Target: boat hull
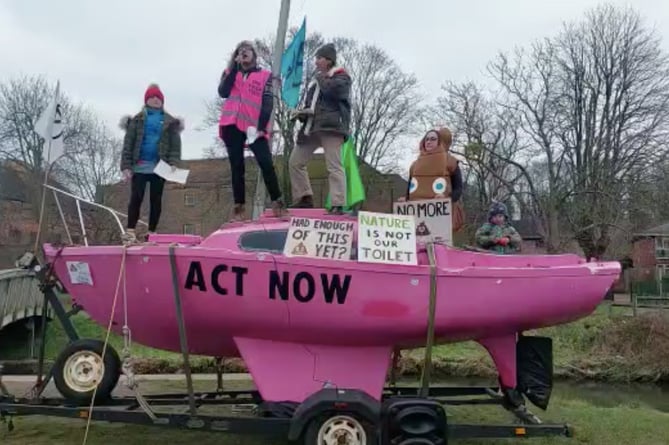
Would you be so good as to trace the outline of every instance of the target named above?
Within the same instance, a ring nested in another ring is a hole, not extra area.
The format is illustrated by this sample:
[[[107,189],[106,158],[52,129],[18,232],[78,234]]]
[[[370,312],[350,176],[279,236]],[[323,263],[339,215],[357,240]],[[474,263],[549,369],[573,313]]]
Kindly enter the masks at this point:
[[[620,273],[620,263],[587,263],[576,255],[493,255],[435,246],[435,269],[431,268],[424,246],[418,249],[418,265],[382,264],[303,257],[285,257],[282,252],[289,222],[262,218],[258,222],[229,225],[203,239],[168,234],[151,238],[151,243],[127,247],[115,246],[68,247],[60,249],[45,244],[45,255],[72,297],[99,325],[107,327],[112,317],[112,330],[120,335],[126,319],[134,342],[175,353],[180,347],[174,289],[180,296],[190,354],[243,358],[264,400],[301,402],[328,382],[337,387],[361,389],[377,399],[381,397],[392,350],[397,347],[416,347],[425,345],[430,303],[431,276],[436,280],[435,334],[437,343],[475,340],[486,348],[495,362],[503,387],[512,388],[516,385],[516,333],[571,321],[591,314]],[[341,217],[291,210],[296,216],[351,220]],[[176,286],[173,282],[169,245],[175,245]],[[89,274],[80,274],[82,264],[88,268]]]
[[[419,345],[425,340],[430,288],[429,266],[388,268],[347,261],[335,261],[315,264],[266,253],[252,253],[183,247],[176,250],[177,280],[191,353],[212,356],[232,356],[238,353],[233,337],[244,337],[286,342],[299,342],[316,339],[319,344],[344,346]],[[437,274],[436,336],[439,342],[462,341],[518,332],[571,321],[588,315],[594,310],[619,274],[617,263],[591,263],[545,268],[440,267]],[[125,260],[128,321],[134,341],[152,347],[172,351],[179,351],[179,336],[168,250],[167,246],[141,246],[128,248]],[[100,325],[107,327],[121,269],[122,247],[67,247],[55,263],[56,273],[77,303]],[[87,263],[94,285],[73,283],[68,274],[67,262]],[[120,334],[124,322],[123,289],[121,285],[113,318],[113,331]],[[437,257],[445,260],[454,251],[439,247]],[[53,260],[55,251],[47,246],[46,255]]]

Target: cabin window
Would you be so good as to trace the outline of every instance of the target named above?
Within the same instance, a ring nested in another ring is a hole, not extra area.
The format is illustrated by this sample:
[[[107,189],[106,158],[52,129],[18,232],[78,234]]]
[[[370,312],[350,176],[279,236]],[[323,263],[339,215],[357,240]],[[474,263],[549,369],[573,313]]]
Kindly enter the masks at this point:
[[[287,229],[285,230],[274,230],[260,231],[246,232],[240,235],[239,242],[240,247],[242,250],[253,251],[267,251],[275,253],[283,253],[283,251],[287,235]]]

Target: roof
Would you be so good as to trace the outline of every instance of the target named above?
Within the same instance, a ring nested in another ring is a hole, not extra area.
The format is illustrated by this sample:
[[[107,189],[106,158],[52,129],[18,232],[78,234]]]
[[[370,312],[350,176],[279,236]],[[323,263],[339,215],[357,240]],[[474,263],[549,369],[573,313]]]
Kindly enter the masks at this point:
[[[188,181],[189,185],[197,184],[226,183],[231,180],[225,176],[229,174],[230,167],[228,159],[223,157],[215,158],[185,159],[180,162],[182,167],[190,170]],[[324,155],[321,153],[315,153],[312,157],[312,159],[308,166],[310,180],[327,179],[328,177]],[[379,172],[361,161],[360,166],[361,174],[368,178],[370,173],[375,174],[393,183],[395,186],[406,187],[408,182],[399,175],[395,174],[386,174]],[[257,164],[252,154],[248,153],[245,157],[245,163],[246,171],[257,169]],[[276,167],[276,172],[281,181],[284,169],[278,167],[284,155],[279,154],[273,156]],[[114,184],[103,185],[99,188],[103,189],[112,186],[122,185],[120,181]]]
[[[669,236],[669,222],[664,224],[660,225],[638,232],[634,234],[634,238],[645,237]]]

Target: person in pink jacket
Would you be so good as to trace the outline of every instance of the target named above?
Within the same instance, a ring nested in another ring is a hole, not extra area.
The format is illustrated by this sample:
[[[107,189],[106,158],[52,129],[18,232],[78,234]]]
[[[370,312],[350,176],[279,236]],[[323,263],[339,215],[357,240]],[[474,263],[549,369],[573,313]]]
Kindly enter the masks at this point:
[[[272,209],[277,217],[285,215],[285,206],[282,199],[282,195],[272,160],[272,155],[269,144],[269,123],[273,106],[272,76],[270,71],[260,68],[257,64],[257,53],[252,43],[247,41],[241,41],[233,52],[227,67],[222,74],[218,89],[219,96],[224,99],[219,122],[219,135],[225,144],[230,164],[234,202],[233,219],[238,220],[245,218],[245,172],[244,149],[246,143],[253,153],[263,176],[264,182],[272,202]]]

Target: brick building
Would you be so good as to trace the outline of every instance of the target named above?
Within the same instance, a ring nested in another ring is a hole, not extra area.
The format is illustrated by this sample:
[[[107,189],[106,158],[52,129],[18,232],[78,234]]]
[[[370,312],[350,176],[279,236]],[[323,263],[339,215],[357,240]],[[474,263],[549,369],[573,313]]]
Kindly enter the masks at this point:
[[[38,231],[41,199],[41,185],[43,181],[43,172],[34,172],[21,163],[14,161],[5,161],[0,163],[0,269],[4,268],[13,267],[14,261],[28,250],[32,252]],[[46,192],[45,209],[42,231],[40,238],[40,244],[46,242],[60,242],[66,239],[65,230],[52,193]],[[70,200],[62,200],[61,204],[64,214],[70,225],[78,219],[74,202]],[[52,186],[62,189],[64,188],[51,177],[48,182]],[[79,231],[72,234],[74,239],[78,240]]]
[[[233,202],[230,177],[229,162],[225,157],[212,159],[195,159],[183,161],[184,167],[190,170],[187,183],[183,185],[169,182],[165,184],[161,220],[157,231],[161,232],[195,234],[205,236],[219,228],[222,223],[229,219]],[[364,210],[392,212],[392,202],[405,193],[408,184],[401,176],[394,174],[383,174],[361,162],[360,169],[366,189],[367,198]],[[327,196],[327,172],[323,155],[316,153],[308,167],[314,195],[315,206],[323,207]],[[118,183],[99,188],[97,201],[120,212],[126,213],[130,190],[130,184]],[[247,214],[251,216],[253,199],[259,169],[253,156],[247,156],[245,164]],[[281,156],[274,156],[281,187],[285,190],[288,183],[284,178]],[[148,222],[149,198],[147,189],[140,216],[141,220]],[[147,228],[141,224],[137,226],[138,233],[144,232]]]
[[[635,234],[632,240],[632,247],[633,275],[632,279],[635,281],[664,281],[669,282],[669,222]]]

